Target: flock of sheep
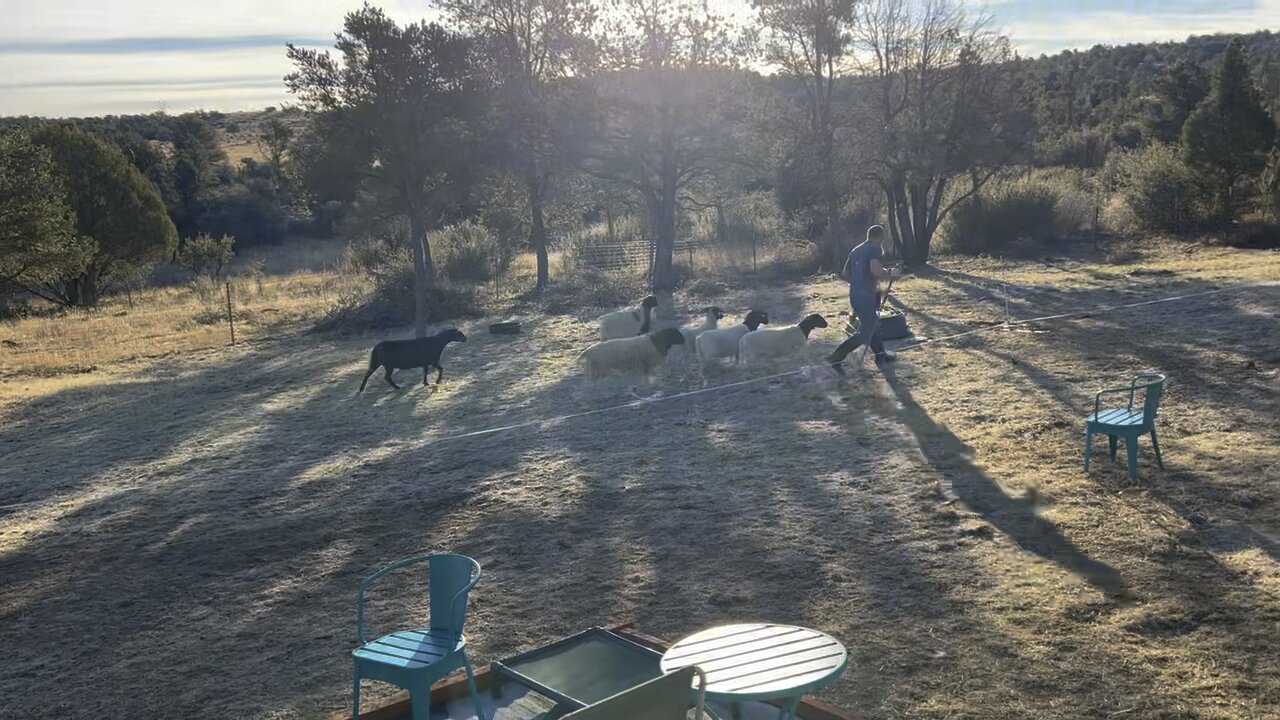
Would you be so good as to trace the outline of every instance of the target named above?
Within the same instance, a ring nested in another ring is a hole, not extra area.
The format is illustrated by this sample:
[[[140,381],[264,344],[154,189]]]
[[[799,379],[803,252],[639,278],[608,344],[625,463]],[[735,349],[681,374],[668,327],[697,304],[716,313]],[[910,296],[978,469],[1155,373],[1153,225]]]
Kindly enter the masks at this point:
[[[584,350],[577,360],[587,377],[600,378],[611,375],[632,376],[651,382],[673,346],[684,345],[688,354],[695,354],[701,368],[725,358],[734,358],[734,364],[756,362],[764,359],[797,354],[805,347],[810,333],[815,328],[825,328],[829,325],[820,314],[811,314],[795,325],[775,328],[761,327],[769,323],[768,313],[754,308],[747,312],[741,323],[720,327],[725,312],[714,306],[706,308],[704,323],[684,327],[653,330],[652,313],[659,302],[651,294],[638,305],[602,315],[596,320],[601,340]],[[467,341],[464,333],[452,328],[433,336],[412,340],[384,341],[374,346],[360,389],[362,393],[370,376],[380,368],[384,369],[386,382],[396,389],[392,373],[398,369],[422,368],[424,386],[428,384],[429,369],[437,368],[437,385],[443,380],[442,353],[449,343]]]
[[[760,327],[769,323],[768,312],[755,309],[749,311],[741,323],[721,328],[718,323],[726,316],[721,308],[707,307],[704,323],[678,328],[652,331],[652,313],[657,304],[655,296],[648,296],[638,305],[600,316],[597,320],[601,341],[583,350],[578,363],[589,377],[598,378],[610,375],[631,375],[651,381],[656,370],[663,365],[672,346],[685,344],[687,353],[693,353],[702,367],[725,358],[733,358],[735,364],[748,364],[767,358],[797,354],[806,345],[809,334],[815,328],[824,328],[829,326],[820,314],[810,315],[797,324],[776,328]]]

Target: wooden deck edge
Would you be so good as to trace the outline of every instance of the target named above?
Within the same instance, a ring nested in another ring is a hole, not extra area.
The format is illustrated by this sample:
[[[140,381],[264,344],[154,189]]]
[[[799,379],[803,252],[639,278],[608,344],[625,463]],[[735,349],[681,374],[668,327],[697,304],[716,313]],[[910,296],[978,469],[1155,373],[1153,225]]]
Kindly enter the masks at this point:
[[[400,691],[371,708],[361,710],[360,720],[405,720],[410,714],[409,694],[405,691]],[[805,697],[796,713],[801,720],[859,720],[854,716],[839,708],[811,697]],[[431,693],[433,704],[446,702],[468,696],[469,691],[464,672],[458,671],[433,685]],[[668,642],[637,630],[631,621],[605,627],[605,628],[641,645],[660,652],[664,651],[670,646]],[[487,689],[490,682],[490,667],[486,665],[474,671],[478,689]],[[331,716],[330,720],[351,720],[351,715],[343,713]]]

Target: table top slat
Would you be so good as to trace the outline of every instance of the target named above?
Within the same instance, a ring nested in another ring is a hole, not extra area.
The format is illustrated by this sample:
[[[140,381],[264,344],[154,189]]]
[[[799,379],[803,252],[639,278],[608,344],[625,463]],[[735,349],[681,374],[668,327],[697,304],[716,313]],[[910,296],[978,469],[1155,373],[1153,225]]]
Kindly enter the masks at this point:
[[[750,628],[734,632],[722,633],[714,633],[710,631],[704,631],[684,639],[672,647],[667,654],[681,655],[687,652],[708,652],[719,648],[732,646],[747,642],[785,635],[792,635],[798,633],[809,634],[813,632],[800,627],[753,625],[751,626],[730,626],[741,628]]]
[[[712,662],[700,662],[694,663],[706,673],[709,682],[717,682],[722,675],[743,667],[758,668],[768,668],[800,660],[808,660],[826,657],[842,657],[842,650],[838,645],[825,644],[820,646],[799,647],[789,652],[780,654],[755,654],[748,658],[729,658]]]
[[[816,641],[835,642],[829,638],[803,633],[792,633],[746,641],[735,645],[726,646],[700,651],[696,650],[685,653],[670,653],[666,656],[673,662],[679,662],[685,664],[698,664],[776,649],[780,652],[785,652],[796,644]]]
[[[788,677],[798,673],[803,673],[834,670],[841,663],[843,656],[837,652],[808,659],[780,659],[776,662],[753,664],[718,673],[715,682],[722,688],[738,688],[775,682],[779,678]],[[711,679],[709,675],[708,680],[710,685]]]
[[[714,628],[693,634],[672,645],[662,658],[662,670],[667,673],[689,665],[696,665],[707,674],[707,697],[733,702],[750,700],[793,697],[829,684],[842,673],[847,662],[847,651],[841,643],[825,633],[795,626],[771,624],[742,624]]]
[[[809,672],[801,672],[777,677],[774,681],[735,688],[723,692],[740,695],[751,695],[757,697],[783,697],[793,695],[796,688],[808,686],[821,687],[830,683],[830,670],[820,670]]]

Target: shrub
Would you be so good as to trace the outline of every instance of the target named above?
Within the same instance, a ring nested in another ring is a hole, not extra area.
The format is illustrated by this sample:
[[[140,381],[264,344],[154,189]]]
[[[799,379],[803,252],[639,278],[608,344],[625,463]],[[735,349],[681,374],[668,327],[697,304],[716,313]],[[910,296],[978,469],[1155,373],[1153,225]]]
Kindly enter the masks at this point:
[[[454,281],[475,283],[486,282],[503,273],[508,269],[514,257],[510,247],[499,242],[497,236],[485,226],[467,219],[461,223],[444,228],[431,234],[430,239],[433,258],[441,274]]]
[[[347,293],[316,324],[315,329],[321,331],[357,332],[369,329],[384,329],[412,325],[415,313],[414,298],[415,279],[412,261],[407,252],[388,254],[389,260],[371,274],[372,288],[365,292]],[[482,309],[474,292],[438,280],[429,288],[427,323],[434,323],[482,314]]]
[[[1109,158],[1105,172],[1124,208],[1112,215],[1116,230],[1126,234],[1143,235],[1155,232],[1175,232],[1195,223],[1203,217],[1205,196],[1194,175],[1181,158],[1178,149],[1172,146],[1156,144],[1138,150],[1117,152]]]
[[[234,258],[233,246],[235,241],[234,237],[227,235],[217,238],[203,234],[187,241],[177,254],[177,263],[200,275],[204,275],[212,279],[219,278],[226,264]]]
[[[242,272],[243,276],[249,279],[254,283],[258,297],[264,296],[265,260],[261,258],[257,258],[247,263]]]
[[[242,248],[277,243],[285,238],[288,228],[288,216],[271,191],[260,185],[233,184],[215,191],[203,203],[203,209],[196,224],[202,232],[212,235],[229,235],[236,238]]]
[[[565,274],[562,279],[549,287],[540,298],[545,311],[549,313],[568,313],[579,312],[586,308],[614,308],[635,303],[637,298],[645,294],[647,288],[643,276],[637,273],[610,272],[584,265],[571,274]]]
[[[1271,215],[1274,220],[1280,221],[1280,148],[1276,148],[1270,154],[1267,167],[1264,171],[1260,181],[1263,210]]]
[[[1280,223],[1255,220],[1246,220],[1239,223],[1232,233],[1231,244],[1241,247],[1261,249],[1273,249],[1280,248]]]
[[[1026,178],[1007,182],[994,184],[959,204],[948,217],[943,230],[943,239],[946,246],[953,251],[966,254],[977,254],[1001,249],[1020,239],[1044,240],[1059,233],[1057,209],[1059,201],[1064,193],[1055,184],[1042,179]]]
[[[1107,157],[1109,138],[1102,130],[1094,128],[1073,130],[1060,134],[1055,134],[1037,143],[1034,149],[1036,164],[1043,166],[1066,166],[1080,168],[1095,168],[1103,165]]]

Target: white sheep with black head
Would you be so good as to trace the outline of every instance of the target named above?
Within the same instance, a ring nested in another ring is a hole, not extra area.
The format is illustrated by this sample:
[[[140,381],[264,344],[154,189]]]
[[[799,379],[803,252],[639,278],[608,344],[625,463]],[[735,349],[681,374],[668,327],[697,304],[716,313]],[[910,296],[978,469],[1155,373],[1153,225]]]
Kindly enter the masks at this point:
[[[720,358],[733,357],[737,362],[740,339],[748,333],[757,329],[762,324],[768,324],[769,318],[767,312],[753,309],[745,317],[742,323],[723,328],[704,331],[698,335],[695,344],[697,357],[704,365]]]
[[[579,355],[578,363],[587,376],[596,379],[612,375],[640,377],[651,383],[656,370],[664,363],[671,346],[684,344],[684,337],[678,329],[668,328],[652,334],[603,341],[590,346]]]
[[[649,333],[652,328],[652,310],[658,306],[658,299],[654,295],[649,295],[642,300],[639,306],[630,307],[602,315],[596,319],[599,329],[599,338],[603,340],[632,337]]]
[[[697,338],[702,334],[708,331],[717,329],[719,320],[723,319],[725,315],[721,309],[715,306],[706,307],[704,321],[696,325],[690,325],[683,327],[681,331],[685,339],[685,351],[691,353],[695,351]]]
[[[778,357],[797,354],[805,347],[810,333],[814,328],[827,328],[828,324],[821,314],[813,313],[797,324],[776,328],[761,328],[743,335],[739,343],[739,357],[744,364],[770,357]]]

